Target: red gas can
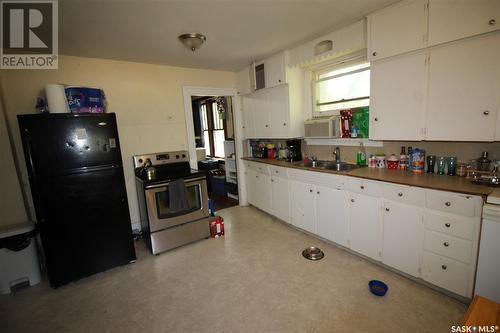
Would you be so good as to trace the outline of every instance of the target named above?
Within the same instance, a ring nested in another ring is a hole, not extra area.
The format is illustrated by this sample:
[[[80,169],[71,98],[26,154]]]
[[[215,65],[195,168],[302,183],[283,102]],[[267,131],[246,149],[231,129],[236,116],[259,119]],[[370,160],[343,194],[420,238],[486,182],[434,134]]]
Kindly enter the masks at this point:
[[[218,216],[219,217],[212,218],[210,221],[210,233],[212,238],[216,238],[224,235],[224,221],[222,217]]]

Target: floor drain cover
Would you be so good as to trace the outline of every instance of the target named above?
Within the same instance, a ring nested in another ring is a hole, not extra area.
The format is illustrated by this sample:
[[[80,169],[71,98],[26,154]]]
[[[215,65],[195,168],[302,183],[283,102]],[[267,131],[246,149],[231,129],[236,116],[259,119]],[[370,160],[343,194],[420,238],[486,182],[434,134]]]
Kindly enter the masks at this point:
[[[324,256],[324,254],[322,250],[316,247],[312,246],[303,250],[302,255],[307,259],[315,261],[318,260],[322,259]]]

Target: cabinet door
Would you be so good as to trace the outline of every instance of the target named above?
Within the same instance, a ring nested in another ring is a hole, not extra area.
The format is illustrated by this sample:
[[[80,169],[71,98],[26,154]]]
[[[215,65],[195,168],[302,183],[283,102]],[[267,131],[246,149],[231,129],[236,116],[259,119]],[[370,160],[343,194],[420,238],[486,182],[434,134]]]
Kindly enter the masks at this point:
[[[416,206],[406,205],[387,201],[384,203],[383,218],[383,250],[382,259],[383,263],[413,276],[419,277],[420,258],[422,250],[423,234],[422,209]]]
[[[479,141],[494,141],[498,105],[500,77],[500,34],[489,36],[464,41],[451,45],[447,45],[431,50],[430,56],[427,125],[426,138],[430,140]]]
[[[350,196],[350,240],[349,244],[351,249],[375,260],[381,260],[382,238],[382,224],[381,203],[381,199],[374,197],[351,193]]]
[[[253,101],[254,118],[255,132],[255,137],[260,138],[267,138],[270,136],[269,115],[269,91],[262,91],[252,95]]]
[[[250,66],[247,66],[247,67],[236,73],[236,83],[237,93],[240,94],[247,94],[251,93],[251,89],[250,70]]]
[[[254,112],[254,108],[253,106],[254,102],[252,98],[248,96],[242,98],[242,126],[245,139],[246,138],[255,138]]]
[[[324,238],[346,247],[348,246],[349,225],[348,192],[327,187],[321,186],[316,186],[316,214],[317,234]]]
[[[429,25],[428,40],[429,46],[451,41],[476,35],[500,29],[500,1],[496,0],[476,0],[472,1],[462,0],[458,1],[440,0],[429,0]]]
[[[271,177],[271,191],[272,197],[271,201],[272,205],[272,214],[284,221],[288,223],[290,222],[290,208],[289,185],[289,181],[286,179],[278,177]]]
[[[427,15],[426,0],[411,0],[409,1],[403,1],[392,6],[381,10],[373,14],[368,16],[368,57],[372,61],[426,47]]]
[[[255,186],[256,188],[256,192],[255,196],[256,206],[266,212],[271,213],[271,179],[269,175],[264,174],[260,173],[256,173],[256,182]]]
[[[284,52],[280,52],[270,57],[264,61],[265,75],[265,83],[267,88],[279,85],[285,83],[285,63]]]
[[[414,55],[407,55],[371,63],[370,133],[370,138],[377,140],[421,140],[423,136],[426,92],[426,54],[418,54]]]
[[[256,199],[257,198],[256,187],[257,173],[254,171],[247,168],[246,173],[246,181],[247,199],[249,203],[255,206],[257,206]]]
[[[288,85],[282,85],[274,88],[269,91],[270,132],[270,136],[274,138],[289,138],[289,130],[290,126],[289,121],[290,116],[288,94]]]
[[[303,229],[312,233],[316,233],[314,195],[315,197],[314,186],[310,184],[291,180],[290,183],[290,193],[291,215],[292,224],[299,228]]]

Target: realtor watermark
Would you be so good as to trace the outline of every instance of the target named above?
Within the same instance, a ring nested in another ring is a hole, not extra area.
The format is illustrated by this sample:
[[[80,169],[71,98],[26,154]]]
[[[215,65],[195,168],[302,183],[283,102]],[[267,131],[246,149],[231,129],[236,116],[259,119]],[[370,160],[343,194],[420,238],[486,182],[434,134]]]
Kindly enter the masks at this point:
[[[483,332],[488,333],[492,333],[499,332],[499,326],[497,325],[471,325],[467,326],[452,326],[451,329],[451,333],[455,332],[466,333],[464,332],[476,333]]]
[[[0,69],[58,69],[58,4],[57,0],[24,1],[20,0],[0,0],[0,16],[2,22],[0,26],[1,47],[0,52]]]

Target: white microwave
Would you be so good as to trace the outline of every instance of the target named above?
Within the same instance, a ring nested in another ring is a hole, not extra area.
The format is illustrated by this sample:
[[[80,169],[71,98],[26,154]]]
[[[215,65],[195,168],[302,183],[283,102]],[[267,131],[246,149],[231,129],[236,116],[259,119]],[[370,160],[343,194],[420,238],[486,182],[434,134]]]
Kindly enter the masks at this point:
[[[313,118],[309,119],[304,122],[304,138],[341,138],[340,116],[336,116],[322,117]]]

